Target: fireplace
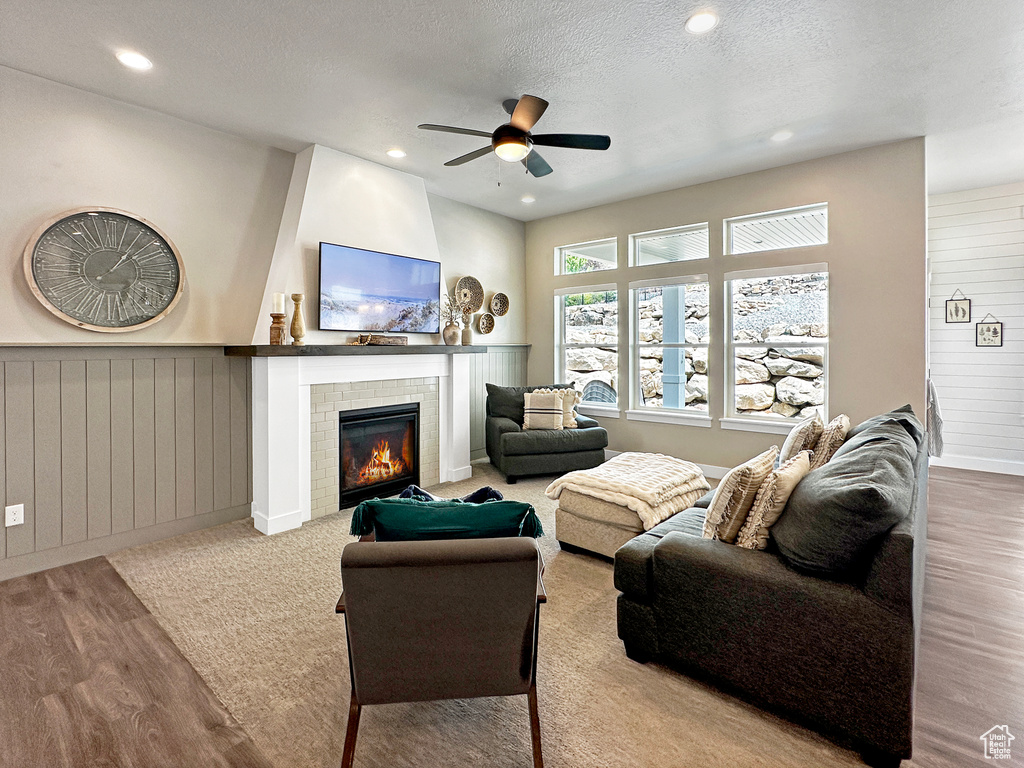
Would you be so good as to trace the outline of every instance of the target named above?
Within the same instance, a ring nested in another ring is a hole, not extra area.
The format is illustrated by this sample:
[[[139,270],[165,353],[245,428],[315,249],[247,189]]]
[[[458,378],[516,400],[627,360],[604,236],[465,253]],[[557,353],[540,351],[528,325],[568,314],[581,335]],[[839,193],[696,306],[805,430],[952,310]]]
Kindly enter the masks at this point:
[[[340,508],[344,509],[368,498],[391,496],[410,484],[420,484],[419,448],[419,402],[399,405],[343,411],[339,415],[339,440]]]

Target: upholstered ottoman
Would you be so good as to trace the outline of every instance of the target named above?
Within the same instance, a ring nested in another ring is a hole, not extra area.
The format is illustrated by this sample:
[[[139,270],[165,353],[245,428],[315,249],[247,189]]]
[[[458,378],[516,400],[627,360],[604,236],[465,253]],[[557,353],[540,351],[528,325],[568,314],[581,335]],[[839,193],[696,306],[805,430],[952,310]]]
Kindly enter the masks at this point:
[[[559,505],[555,512],[556,537],[559,542],[600,554],[610,558],[614,556],[615,551],[627,542],[644,532],[643,524],[636,512],[624,506],[565,489],[558,498]]]

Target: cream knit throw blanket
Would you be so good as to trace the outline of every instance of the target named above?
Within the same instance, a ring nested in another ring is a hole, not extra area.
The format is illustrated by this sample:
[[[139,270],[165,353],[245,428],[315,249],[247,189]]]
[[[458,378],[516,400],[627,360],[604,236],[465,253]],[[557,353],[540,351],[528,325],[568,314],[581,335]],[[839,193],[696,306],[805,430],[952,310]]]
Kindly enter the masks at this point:
[[[643,524],[644,529],[648,530],[679,511],[689,508],[701,496],[709,490],[710,486],[699,467],[693,463],[666,455],[636,452],[621,453],[595,468],[571,472],[552,482],[546,490],[548,498],[557,499],[563,489],[567,489],[626,507],[636,512]]]

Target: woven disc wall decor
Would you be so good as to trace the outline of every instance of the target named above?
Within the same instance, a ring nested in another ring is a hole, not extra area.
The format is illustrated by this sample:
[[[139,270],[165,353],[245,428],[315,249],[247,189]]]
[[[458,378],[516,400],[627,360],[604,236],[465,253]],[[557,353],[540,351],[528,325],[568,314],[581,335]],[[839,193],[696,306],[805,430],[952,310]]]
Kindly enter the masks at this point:
[[[465,276],[460,278],[456,285],[456,297],[464,314],[477,312],[483,307],[484,292],[480,281],[471,276]]]
[[[493,315],[489,313],[484,313],[479,317],[478,325],[480,333],[484,334],[488,334],[493,331],[495,323]]]
[[[502,293],[496,293],[491,297],[490,308],[492,313],[497,316],[504,316],[509,311],[509,300],[506,294]]]

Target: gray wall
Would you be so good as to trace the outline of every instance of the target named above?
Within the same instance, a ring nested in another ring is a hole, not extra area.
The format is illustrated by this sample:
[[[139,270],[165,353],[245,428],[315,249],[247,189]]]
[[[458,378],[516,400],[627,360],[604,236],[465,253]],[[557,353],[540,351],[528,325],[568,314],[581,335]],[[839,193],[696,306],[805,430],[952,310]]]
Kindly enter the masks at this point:
[[[250,360],[224,357],[222,347],[128,348],[0,347],[0,496],[7,505],[25,503],[25,525],[0,529],[0,579],[103,553],[249,515],[252,498]]]
[[[486,355],[470,355],[471,460],[486,458],[485,441],[485,418],[486,382],[506,386],[526,386],[529,345],[505,346],[489,346]]]

